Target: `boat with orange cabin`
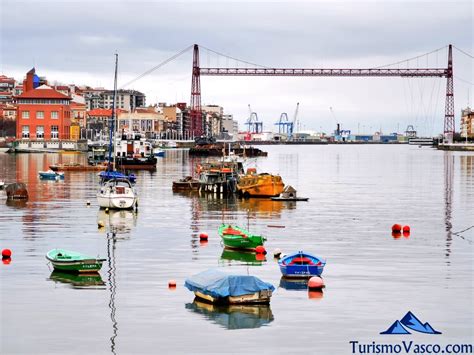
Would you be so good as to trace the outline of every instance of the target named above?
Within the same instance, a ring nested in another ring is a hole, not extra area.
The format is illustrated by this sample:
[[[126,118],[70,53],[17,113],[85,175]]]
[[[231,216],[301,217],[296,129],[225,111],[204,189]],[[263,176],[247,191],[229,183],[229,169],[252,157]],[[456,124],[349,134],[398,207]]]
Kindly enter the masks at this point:
[[[274,175],[266,173],[257,174],[256,169],[254,168],[248,168],[246,174],[240,177],[237,186],[237,192],[244,197],[268,197],[279,196],[282,192],[284,188],[284,184],[281,177],[278,175]]]

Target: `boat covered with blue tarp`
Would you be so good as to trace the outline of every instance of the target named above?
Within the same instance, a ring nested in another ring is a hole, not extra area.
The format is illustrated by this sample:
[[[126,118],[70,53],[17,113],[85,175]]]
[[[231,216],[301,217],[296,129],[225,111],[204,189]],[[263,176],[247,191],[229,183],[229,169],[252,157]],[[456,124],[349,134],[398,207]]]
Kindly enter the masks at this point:
[[[214,269],[210,269],[186,279],[185,286],[191,291],[195,293],[197,298],[214,303],[228,303],[232,304],[243,303],[269,303],[271,295],[274,290],[274,286],[269,283],[265,282],[254,276],[246,275],[233,275]]]
[[[108,171],[103,171],[99,173],[99,175],[102,179],[106,181],[114,179],[128,179],[131,183],[135,182],[136,178],[135,174],[132,173],[127,175],[118,171],[112,171],[106,170]]]

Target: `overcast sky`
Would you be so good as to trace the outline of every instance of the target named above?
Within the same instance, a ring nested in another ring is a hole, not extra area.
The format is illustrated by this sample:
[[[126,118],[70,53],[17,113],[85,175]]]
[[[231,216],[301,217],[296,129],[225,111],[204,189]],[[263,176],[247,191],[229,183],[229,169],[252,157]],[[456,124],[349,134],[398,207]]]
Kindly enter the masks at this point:
[[[401,64],[402,67],[447,67],[447,51],[444,47],[450,43],[473,55],[473,1],[373,1],[265,2],[133,1],[92,0],[72,1],[34,1],[0,0],[0,72],[20,80],[33,65],[40,76],[46,76],[49,81],[112,88],[114,52],[119,52],[119,87],[127,82],[194,43],[227,55],[269,67],[320,68],[369,68],[392,63],[443,48],[433,54]],[[201,77],[202,104],[219,104],[242,123],[248,118],[248,103],[263,121],[265,130],[272,130],[281,113],[286,111],[291,119],[299,101],[301,128],[332,131],[336,122],[355,133],[372,132],[381,128],[383,132],[404,131],[408,124],[414,124],[421,134],[439,134],[443,129],[445,79],[355,78]],[[177,59],[128,87],[142,91],[147,95],[147,103],[190,101],[192,51],[188,51]],[[456,126],[459,130],[460,110],[468,104],[468,93],[473,107],[474,78],[473,59],[454,50]],[[201,49],[201,66],[236,66],[235,62]]]

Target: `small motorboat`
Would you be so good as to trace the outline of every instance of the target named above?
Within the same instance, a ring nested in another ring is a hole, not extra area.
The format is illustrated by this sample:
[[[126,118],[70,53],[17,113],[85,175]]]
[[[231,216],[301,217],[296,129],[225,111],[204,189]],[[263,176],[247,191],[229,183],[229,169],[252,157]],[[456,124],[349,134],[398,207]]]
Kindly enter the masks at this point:
[[[153,148],[153,153],[155,157],[163,157],[165,156],[165,152],[164,150],[159,148],[155,148],[154,150]]]
[[[98,174],[100,178],[104,181],[107,181],[113,179],[127,179],[131,182],[133,183],[137,180],[135,174],[131,173],[127,175],[118,171],[103,171]]]
[[[237,226],[233,226],[228,224],[223,224],[219,227],[218,232],[219,236],[221,237],[225,247],[230,248],[236,249],[255,250],[256,247],[263,245],[265,240],[266,240],[263,236],[250,234],[250,232],[244,229]]]
[[[99,191],[96,196],[99,204],[100,208],[123,209],[134,209],[137,205],[137,196],[132,186],[130,181],[127,179],[111,179],[102,184]]]
[[[64,272],[81,273],[94,273],[98,272],[101,268],[103,262],[107,259],[102,259],[96,258],[82,254],[77,252],[60,249],[54,249],[49,251],[46,255],[46,259],[52,264],[55,270]]]
[[[56,172],[50,169],[51,170],[45,171],[39,171],[39,175],[40,179],[51,179],[55,180],[64,179],[64,172]]]
[[[308,278],[314,276],[319,276],[322,274],[326,261],[323,259],[313,255],[306,253],[302,251],[298,251],[298,252],[284,257],[278,261],[279,266],[283,277],[292,278]]]
[[[247,275],[231,275],[214,269],[210,269],[186,279],[185,285],[190,291],[194,292],[195,296],[201,300],[213,303],[234,304],[268,304],[274,290],[274,286],[268,283],[263,281],[256,277]]]
[[[172,188],[173,191],[198,191],[200,187],[200,182],[192,177],[193,176],[188,176],[186,177],[181,179],[177,181],[173,181]]]

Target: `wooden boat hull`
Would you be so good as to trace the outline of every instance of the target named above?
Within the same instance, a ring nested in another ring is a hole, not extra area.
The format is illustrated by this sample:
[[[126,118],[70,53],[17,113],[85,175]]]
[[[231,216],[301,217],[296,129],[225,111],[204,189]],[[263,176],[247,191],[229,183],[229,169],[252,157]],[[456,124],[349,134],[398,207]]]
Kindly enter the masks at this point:
[[[237,189],[238,193],[245,197],[275,197],[279,196],[282,192],[284,188],[284,184],[280,176],[278,176],[267,174],[261,174],[257,175],[246,175],[240,178],[239,182],[237,184]]]
[[[97,272],[101,269],[104,259],[98,259],[86,256],[82,256],[78,253],[61,250],[52,250],[47,253],[46,258],[53,266],[54,270],[65,272],[78,273],[92,273]]]
[[[280,270],[284,278],[309,278],[315,276],[320,276],[323,271],[323,267],[313,266],[301,265],[296,266],[280,266]]]
[[[235,226],[231,226],[223,224],[219,228],[218,232],[226,248],[242,250],[255,250],[255,248],[264,244],[265,239],[263,236],[255,235],[250,234],[249,232],[241,228]],[[235,232],[235,233],[231,231],[227,232],[229,228]]]
[[[50,165],[49,168],[53,171],[102,171],[106,169],[108,165],[65,165],[60,164],[56,165]]]
[[[315,276],[320,276],[322,273],[326,262],[322,259],[313,255],[306,253],[301,251],[284,257],[280,259],[278,263],[283,277],[288,278],[309,278]]]
[[[212,303],[227,304],[266,304],[270,303],[270,299],[272,295],[272,290],[263,290],[251,294],[247,294],[238,296],[232,296],[221,298],[223,297],[217,298],[207,294],[202,293],[198,291],[194,291],[196,297],[201,300]]]
[[[28,198],[28,192],[25,184],[23,183],[14,183],[7,185],[5,188],[6,195],[8,200],[27,200]]]
[[[177,181],[173,181],[172,188],[173,191],[195,191],[199,190],[200,186],[200,182],[194,179],[185,179],[187,178]]]
[[[127,170],[156,170],[157,157],[152,156],[146,159],[132,158],[116,158],[115,165],[116,163],[116,167]]]

